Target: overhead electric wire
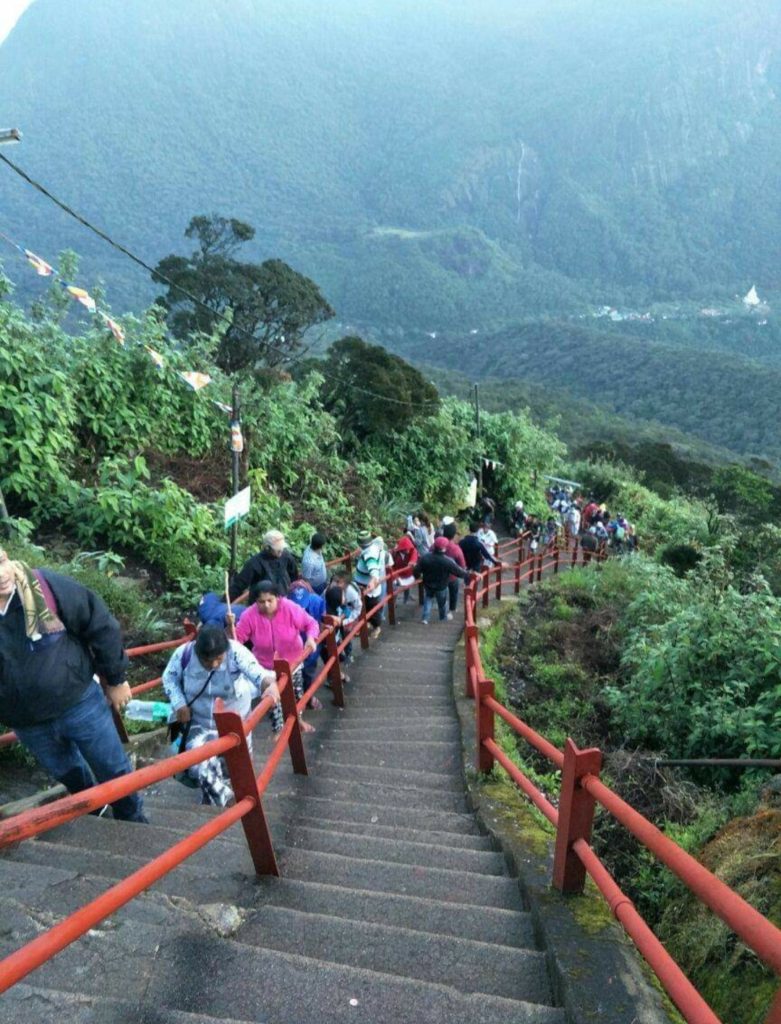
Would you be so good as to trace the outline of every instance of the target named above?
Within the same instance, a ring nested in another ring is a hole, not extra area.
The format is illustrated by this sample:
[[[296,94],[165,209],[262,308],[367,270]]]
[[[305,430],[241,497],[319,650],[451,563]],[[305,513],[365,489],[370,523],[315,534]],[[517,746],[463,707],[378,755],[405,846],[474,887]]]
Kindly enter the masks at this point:
[[[125,246],[115,240],[109,235],[52,193],[44,186],[6,156],[0,152],[0,160],[8,166],[27,183],[88,230],[159,280],[185,297],[191,302],[235,329],[240,334],[250,340],[256,340],[253,335],[241,328],[236,328],[231,319],[225,314],[213,308],[183,287],[155,269]],[[318,370],[324,377],[352,390],[385,402],[406,406],[414,403],[372,391],[342,380],[330,371]],[[439,402],[431,400],[414,404],[418,407],[425,406],[438,406]],[[284,351],[279,345],[270,344],[269,349],[283,355]]]

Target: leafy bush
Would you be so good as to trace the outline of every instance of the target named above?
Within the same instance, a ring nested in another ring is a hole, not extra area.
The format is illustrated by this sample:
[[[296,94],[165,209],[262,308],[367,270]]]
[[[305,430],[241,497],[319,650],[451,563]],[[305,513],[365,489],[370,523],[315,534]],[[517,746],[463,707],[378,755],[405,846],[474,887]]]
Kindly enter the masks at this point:
[[[627,636],[623,657],[625,678],[621,686],[609,689],[607,696],[617,723],[624,731],[629,743],[662,749],[680,757],[734,757],[743,755],[770,756],[781,740],[781,602],[764,587],[744,594],[723,578],[723,565],[706,561],[684,581],[668,582],[661,592],[643,594],[626,609]]]

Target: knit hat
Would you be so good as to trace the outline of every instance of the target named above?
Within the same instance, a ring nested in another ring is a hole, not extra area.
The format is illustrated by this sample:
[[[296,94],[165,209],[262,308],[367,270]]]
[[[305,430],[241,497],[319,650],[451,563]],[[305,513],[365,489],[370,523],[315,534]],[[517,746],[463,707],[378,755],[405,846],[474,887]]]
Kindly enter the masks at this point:
[[[360,530],[357,535],[357,541],[360,547],[366,547],[371,544],[372,538],[372,533],[368,530]]]
[[[443,551],[447,549],[449,543],[447,538],[443,537],[437,537],[434,542],[434,549],[439,551]]]

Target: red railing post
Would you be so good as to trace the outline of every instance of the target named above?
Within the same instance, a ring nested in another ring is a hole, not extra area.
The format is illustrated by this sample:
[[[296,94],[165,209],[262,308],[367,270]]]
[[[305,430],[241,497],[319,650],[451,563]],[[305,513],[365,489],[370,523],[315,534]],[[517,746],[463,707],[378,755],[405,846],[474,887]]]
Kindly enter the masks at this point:
[[[333,664],[329,672],[329,681],[333,696],[333,704],[340,708],[344,708],[344,695],[342,674],[338,651],[337,634],[338,618],[326,614],[323,618],[323,624],[329,627],[329,632],[325,639],[326,651],[328,660],[333,659]]]
[[[554,554],[553,571],[554,575],[558,575],[559,570],[560,550],[557,544],[554,550]]]
[[[481,581],[484,585],[484,589],[482,597],[482,606],[486,608],[489,604],[490,596],[490,568],[483,571],[481,575]]]
[[[521,586],[522,549],[521,543],[519,542],[518,554],[514,569],[514,592],[516,595],[520,594]]]
[[[501,601],[502,591],[502,581],[503,567],[500,563],[500,565],[497,569],[497,576],[496,589],[495,596],[497,601]]]
[[[369,629],[367,617],[366,596],[365,589],[361,589],[361,598],[362,610],[360,624],[360,633],[359,633],[361,648],[365,650],[369,648]]]
[[[777,993],[769,1011],[765,1024],[781,1024],[781,987]]]
[[[110,709],[115,728],[122,744],[127,744],[130,740],[122,717],[115,707],[111,705]],[[105,677],[101,675],[99,678],[101,687],[105,696],[107,696],[107,692],[108,686]]]
[[[480,679],[476,680],[476,738],[477,742],[476,759],[477,770],[482,773],[489,773],[494,767],[494,755],[485,747],[485,740],[494,740],[494,711],[485,705],[485,698],[494,698],[494,684],[491,680]]]
[[[295,719],[289,742],[289,749],[294,772],[298,774],[308,774],[302,734],[295,695],[293,689],[292,671],[289,661],[281,659],[274,659],[274,670],[279,681],[282,677],[287,677],[288,683],[281,692],[281,703],[285,722],[292,715]]]
[[[536,580],[538,583],[541,582],[542,578],[543,567],[544,551],[541,550],[537,558],[537,565]]]
[[[386,577],[386,586],[388,589],[388,619],[389,625],[396,626],[396,600],[395,581],[392,573]]]
[[[559,806],[559,812],[553,868],[553,886],[564,893],[582,893],[587,871],[572,847],[575,842],[582,839],[590,843],[595,804],[594,798],[580,786],[579,781],[586,775],[599,776],[603,756],[599,749],[579,750],[569,737],[565,743]]]
[[[242,718],[239,714],[223,709],[222,699],[215,701],[214,720],[220,737],[234,735],[240,740],[239,745],[227,750],[224,755],[231,781],[236,804],[245,798],[253,799],[255,806],[241,820],[255,870],[258,876],[268,875],[279,876],[280,872],[275,857],[271,835],[260,798],[249,746],[244,731]]]
[[[349,550],[345,550],[344,561],[345,567],[348,573],[352,574],[352,552]]]
[[[470,699],[475,697],[472,686],[471,679],[471,672],[474,667],[474,663],[472,645],[470,641],[473,639],[479,644],[479,631],[477,625],[467,625],[465,628],[465,644],[466,666],[465,696]]]

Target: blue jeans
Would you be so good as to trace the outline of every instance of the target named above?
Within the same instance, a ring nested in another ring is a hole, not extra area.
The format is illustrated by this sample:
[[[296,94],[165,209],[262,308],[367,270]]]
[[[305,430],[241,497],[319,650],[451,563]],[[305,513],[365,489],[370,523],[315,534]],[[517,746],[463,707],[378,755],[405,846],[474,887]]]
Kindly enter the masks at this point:
[[[424,588],[424,594],[422,618],[425,622],[429,620],[431,610],[434,600],[436,600],[438,607],[440,621],[445,620],[448,612],[449,591],[447,586],[438,591],[430,591]]]
[[[73,793],[81,792],[97,783],[105,782],[131,772],[132,768],[117,733],[112,715],[101,688],[92,683],[83,699],[56,718],[43,723],[14,729],[18,738],[32,753],[46,771]],[[142,799],[137,792],[111,804],[115,819],[145,822]]]

